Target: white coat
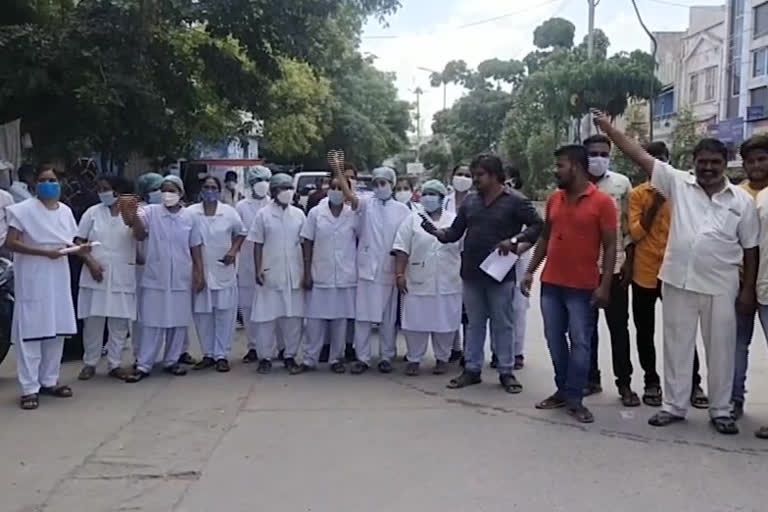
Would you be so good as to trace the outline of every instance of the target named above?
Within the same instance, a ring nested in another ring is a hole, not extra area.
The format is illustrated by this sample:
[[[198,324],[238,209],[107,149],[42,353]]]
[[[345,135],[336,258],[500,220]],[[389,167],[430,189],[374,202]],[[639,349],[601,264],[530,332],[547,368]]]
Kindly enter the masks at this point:
[[[18,253],[14,255],[15,301],[12,331],[12,339],[16,342],[23,340],[38,340],[73,334],[77,332],[74,308],[72,300],[69,265],[66,257],[55,259]],[[60,202],[56,210],[49,210],[37,198],[31,198],[6,208],[9,226],[21,232],[21,241],[34,248],[51,250],[63,248],[71,244],[77,232],[77,225],[69,207]]]
[[[414,213],[403,222],[398,230],[393,246],[394,250],[403,252],[408,255],[408,263],[406,273],[406,278],[409,294],[435,296],[462,293],[462,286],[460,275],[461,259],[460,242],[448,244],[442,244],[433,236],[429,234],[421,227],[422,219],[419,214]],[[457,216],[453,213],[444,211],[439,220],[434,224],[439,228],[448,228]]]
[[[111,318],[124,318],[134,320],[136,316],[136,242],[132,230],[124,222],[121,215],[113,216],[109,207],[100,204],[91,207],[84,213],[78,228],[77,237],[93,242],[97,240],[100,244],[92,249],[91,256],[103,269],[103,281],[97,282],[85,267],[81,273],[79,284],[81,291],[78,303],[78,314],[80,318],[95,316]]]
[[[303,275],[303,260],[300,239],[300,234],[306,220],[304,212],[298,208],[291,206],[284,208],[274,202],[259,211],[246,239],[262,246],[262,271],[264,275],[264,284],[255,295],[252,307],[251,320],[255,322],[268,322],[283,317],[303,317],[303,294],[301,290]]]
[[[321,288],[345,288],[354,287],[357,282],[357,215],[348,205],[344,205],[339,217],[335,217],[331,211],[326,197],[314,208],[309,212],[306,222],[301,232],[301,237],[308,240],[313,241],[312,276],[314,287]]]
[[[358,247],[358,276],[361,281],[373,281],[381,284],[394,285],[394,259],[391,252],[397,230],[404,219],[410,215],[411,211],[407,206],[394,200],[382,201],[373,197],[361,199],[359,209],[359,229],[360,237]]]
[[[257,286],[255,281],[256,275],[253,255],[254,243],[246,239],[241,248],[241,257],[238,263],[237,275],[239,292],[239,306],[242,308],[250,309],[253,301],[253,297]],[[247,233],[251,228],[259,211],[269,204],[271,200],[267,197],[261,199],[253,198],[241,200],[236,206],[236,210],[240,216],[246,232]]]

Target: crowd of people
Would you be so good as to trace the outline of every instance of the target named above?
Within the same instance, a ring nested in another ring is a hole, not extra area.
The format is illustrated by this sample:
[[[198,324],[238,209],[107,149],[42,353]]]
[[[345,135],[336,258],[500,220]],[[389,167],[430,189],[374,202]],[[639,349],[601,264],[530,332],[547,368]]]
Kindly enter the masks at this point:
[[[694,171],[674,170],[664,143],[639,144],[615,128],[603,114],[594,113],[599,134],[555,151],[557,190],[547,201],[544,219],[522,193],[520,176],[491,154],[455,168],[449,184],[433,179],[421,184],[416,196],[413,183],[385,167],[372,170],[372,194],[359,193],[355,168],[332,162],[329,182],[309,198],[306,212],[295,205],[293,177],[259,166],[246,169],[243,184],[233,172],[222,183],[214,176],[202,176],[199,196],[191,202],[180,177],[146,173],[134,184],[120,176],[98,178],[99,203],[87,209],[78,223],[61,196],[59,177],[51,165],[0,183],[0,235],[14,259],[16,300],[12,328],[23,409],[37,409],[41,395],[71,398],[72,388],[59,382],[64,338],[77,332],[77,319],[83,320],[83,380],[93,379],[103,353],[105,327],[108,376],[131,383],[143,381],[159,364],[169,375],[184,376],[188,369],[228,372],[237,322],[242,321],[248,348],[242,362],[255,364],[257,373],[268,374],[277,358],[292,375],[313,371],[326,361],[333,373],[363,374],[375,363],[379,373],[391,373],[397,356],[397,331],[405,335],[405,375],[419,375],[431,340],[435,375],[445,374],[460,359],[461,372],[447,383],[455,389],[481,383],[489,332],[492,364],[503,390],[515,394],[524,389],[515,372],[523,368],[528,300],[535,274],[541,269],[541,315],[554,369],[555,393],[535,405],[540,409],[563,408],[580,423],[595,421],[583,398],[603,391],[598,358],[598,325],[601,308],[608,328],[616,388],[623,407],[662,407],[648,422],[658,428],[684,420],[689,407],[708,408],[716,431],[734,435],[744,410],[748,352],[757,312],[764,329],[768,320],[768,264],[759,255],[768,253],[767,195],[760,192],[768,186],[768,138],[755,136],[740,147],[747,180],[737,187],[726,178],[727,148],[717,139],[704,139],[694,148]],[[628,178],[610,169],[614,145],[647,173],[649,180],[633,189]],[[642,397],[633,390],[629,323],[630,291],[638,357],[645,377]],[[516,264],[498,280],[482,269],[484,261],[493,253],[517,256]],[[654,309],[663,296],[663,381],[657,371]],[[76,300],[60,290],[69,288],[68,253],[84,261]],[[708,397],[702,387],[695,341],[700,327],[706,353]],[[190,329],[196,329],[202,360],[190,356]],[[134,365],[123,365],[123,353],[130,338]],[[378,357],[374,358],[372,332],[378,328]],[[768,439],[767,426],[756,433]]]

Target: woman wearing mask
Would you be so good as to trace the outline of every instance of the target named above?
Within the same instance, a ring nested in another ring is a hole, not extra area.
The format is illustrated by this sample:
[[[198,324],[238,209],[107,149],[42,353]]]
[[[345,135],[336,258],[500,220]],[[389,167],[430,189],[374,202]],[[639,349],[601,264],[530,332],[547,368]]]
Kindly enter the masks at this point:
[[[152,172],[148,172],[140,176],[137,180],[137,190],[139,202],[138,206],[142,208],[149,204],[162,204],[162,195],[161,188],[164,179],[162,175]],[[137,295],[137,305],[142,301],[140,295],[141,289],[140,284],[143,276],[145,259],[144,253],[145,241],[137,241],[136,271]],[[137,312],[137,318],[132,327],[131,332],[131,339],[134,355],[134,360],[138,360],[142,331],[141,322]]]
[[[423,214],[413,213],[400,225],[393,247],[396,254],[396,284],[402,296],[402,324],[408,348],[406,374],[410,376],[418,375],[420,365],[426,353],[428,341],[431,335],[436,364],[433,373],[437,375],[444,374],[447,368],[455,332],[459,329],[462,298],[460,242],[444,245],[422,228]],[[421,204],[429,220],[439,228],[449,227],[455,218],[456,214],[442,210],[448,189],[438,180],[430,180],[422,186]]]
[[[349,205],[344,204],[344,197],[338,178],[334,178],[331,183],[326,198],[310,211],[301,234],[304,241],[304,281],[306,292],[307,342],[304,353],[304,362],[292,374],[315,369],[320,358],[320,352],[326,341],[330,342],[329,359],[331,371],[340,374],[346,371],[343,361],[346,337],[347,321],[355,317],[355,293],[357,280],[356,253],[356,232],[357,216]],[[329,331],[331,340],[326,340]]]
[[[250,321],[251,309],[254,299],[254,295],[258,290],[253,255],[253,242],[245,240],[242,246],[242,253],[244,257],[240,259],[238,269],[238,300],[247,338],[248,351],[243,359],[243,363],[253,363],[258,361],[257,348],[257,341],[254,323]],[[236,209],[242,220],[246,232],[251,228],[258,212],[270,203],[269,192],[269,182],[272,176],[271,170],[263,166],[258,166],[247,169],[245,179],[250,191],[250,197],[242,200],[237,204]]]
[[[7,207],[9,229],[5,247],[14,252],[15,300],[11,337],[16,347],[18,376],[22,394],[20,402],[21,409],[37,409],[40,395],[68,398],[72,396],[71,387],[59,385],[60,368],[65,336],[75,334],[77,330],[74,308],[70,292],[70,273],[67,259],[58,251],[71,245],[78,229],[71,209],[59,201],[61,190],[54,168],[43,165],[36,174],[36,196]],[[81,249],[80,254],[84,255],[87,250]]]
[[[237,291],[236,260],[245,236],[245,231],[240,217],[234,208],[220,202],[221,184],[217,177],[210,176],[203,181],[201,192],[202,202],[187,208],[197,217],[203,242],[203,260],[207,287],[194,296],[194,317],[203,358],[193,369],[200,370],[215,367],[218,372],[230,372],[229,356],[233,343],[237,305]]]
[[[469,166],[464,164],[459,164],[453,169],[452,178],[452,182],[453,192],[446,197],[444,207],[444,211],[456,214],[473,187],[473,182]],[[465,309],[462,305],[462,314],[461,319],[462,329],[455,334],[450,361],[454,361],[463,360],[462,339],[461,332],[466,340],[466,329],[468,322]]]
[[[134,193],[132,184],[119,176],[100,177],[97,183],[100,203],[88,209],[81,218],[75,243],[99,242],[85,259],[86,270],[80,274],[78,301],[78,318],[84,319],[83,336],[84,352],[82,369],[78,380],[89,380],[94,377],[97,365],[101,359],[104,328],[106,323],[109,335],[107,345],[108,376],[124,381],[127,374],[121,368],[122,352],[128,337],[130,322],[136,319],[136,243],[132,228],[120,214],[118,197]]]
[[[285,338],[286,345],[284,363],[287,370],[292,371],[296,365],[295,358],[300,345],[304,312],[303,275],[303,262],[300,234],[305,222],[305,216],[302,210],[292,205],[294,193],[292,177],[285,174],[275,174],[270,181],[270,194],[274,199],[269,205],[259,211],[246,239],[254,243],[254,265],[256,269],[256,282],[260,287],[254,295],[250,321],[255,322],[259,359],[258,372],[264,374],[271,370],[271,359],[275,349],[275,332],[278,325]]]
[[[382,167],[373,170],[374,197],[359,198],[346,180],[341,179],[340,169],[335,170],[346,199],[358,214],[359,241],[358,246],[358,278],[356,298],[355,346],[358,360],[352,365],[352,374],[361,374],[368,370],[372,356],[370,335],[373,324],[379,323],[380,351],[379,372],[390,373],[392,369],[391,361],[396,356],[396,328],[398,293],[395,285],[394,258],[391,253],[397,229],[410,212],[407,206],[393,199],[393,189],[397,176],[393,169]]]
[[[204,289],[205,283],[202,254],[202,240],[198,217],[182,207],[181,200],[184,193],[183,183],[179,177],[170,175],[163,179],[162,190],[163,204],[146,206],[133,218],[134,235],[138,241],[146,240],[145,251],[146,264],[140,287],[139,316],[143,325],[142,340],[135,372],[126,378],[128,382],[138,382],[149,376],[161,346],[165,343],[164,371],[177,376],[185,375],[186,371],[179,364],[187,333],[187,328],[192,322],[192,292],[198,293]]]
[[[413,189],[410,179],[403,177],[397,179],[395,187],[394,197],[396,201],[406,205],[412,211],[419,206],[413,202]]]

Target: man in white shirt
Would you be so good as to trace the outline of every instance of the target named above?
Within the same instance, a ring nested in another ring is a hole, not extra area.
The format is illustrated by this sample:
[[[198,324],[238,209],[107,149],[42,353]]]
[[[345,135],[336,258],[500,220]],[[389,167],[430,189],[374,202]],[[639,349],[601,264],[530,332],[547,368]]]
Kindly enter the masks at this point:
[[[616,384],[622,403],[626,407],[636,407],[640,405],[640,398],[631,388],[631,377],[633,370],[630,358],[629,313],[629,302],[628,287],[632,277],[632,270],[634,249],[629,228],[629,198],[632,187],[631,182],[626,176],[610,171],[611,142],[605,135],[597,134],[583,141],[589,157],[588,179],[602,192],[610,196],[614,201],[619,221],[618,226],[616,260],[611,287],[611,300],[608,307],[604,309],[604,315],[610,334],[613,368]],[[590,374],[585,397],[602,391],[600,373],[598,362],[599,350],[599,337],[598,332],[599,310],[594,310],[594,330],[592,336],[592,345]]]
[[[734,302],[740,312],[754,311],[756,300],[755,284],[757,272],[760,226],[754,202],[746,191],[731,184],[726,177],[727,149],[718,139],[702,139],[694,149],[695,174],[680,171],[653,158],[636,142],[612,126],[609,119],[602,113],[594,112],[595,123],[625,154],[650,175],[652,185],[672,203],[672,223],[664,262],[659,275],[663,283],[664,341],[664,373],[665,389],[663,410],[649,419],[649,425],[661,427],[684,420],[691,395],[693,358],[698,324],[702,326],[702,336],[707,354],[711,422],[720,434],[737,434],[739,429],[730,414],[736,339],[736,314]],[[743,283],[739,290],[739,265],[743,262]]]
[[[6,191],[10,186],[11,182],[11,174],[13,167],[9,162],[0,160],[0,255],[2,255],[2,249],[6,239],[8,230],[8,224],[5,210],[7,206],[13,205],[15,202],[13,197],[10,193]]]
[[[35,185],[35,171],[34,167],[28,164],[24,164],[19,168],[17,173],[18,177],[11,185],[9,191],[16,203],[21,202],[33,196],[32,192],[34,191]]]

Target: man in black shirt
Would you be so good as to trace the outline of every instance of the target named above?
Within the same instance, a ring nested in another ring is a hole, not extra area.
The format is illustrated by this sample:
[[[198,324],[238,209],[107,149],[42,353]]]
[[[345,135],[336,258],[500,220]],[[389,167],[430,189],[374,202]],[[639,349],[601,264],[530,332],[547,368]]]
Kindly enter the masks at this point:
[[[500,158],[489,155],[480,155],[470,165],[476,193],[468,196],[461,205],[454,223],[448,228],[439,230],[425,218],[424,229],[433,234],[443,243],[454,243],[465,235],[461,273],[463,280],[464,298],[469,322],[465,347],[465,370],[460,376],[450,381],[448,388],[460,388],[481,382],[480,374],[485,358],[484,350],[487,320],[490,320],[492,343],[497,352],[500,383],[509,394],[522,392],[522,386],[513,375],[514,357],[513,299],[515,288],[515,271],[514,266],[500,283],[480,269],[481,264],[495,249],[504,255],[511,252],[522,253],[535,243],[543,229],[543,222],[532,203],[517,191],[504,189],[505,173]]]

